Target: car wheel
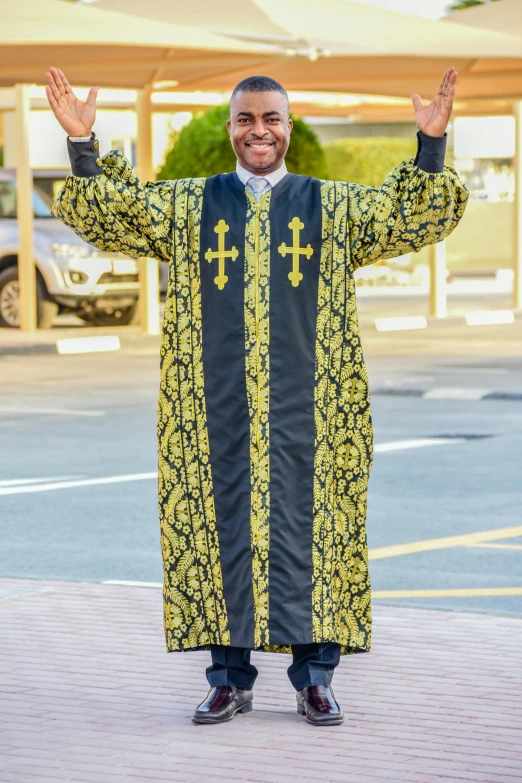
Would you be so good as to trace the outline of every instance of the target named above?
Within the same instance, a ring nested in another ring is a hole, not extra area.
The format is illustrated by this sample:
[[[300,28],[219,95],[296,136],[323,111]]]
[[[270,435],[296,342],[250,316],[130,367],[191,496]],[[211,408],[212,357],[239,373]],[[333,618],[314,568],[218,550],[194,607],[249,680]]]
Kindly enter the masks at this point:
[[[9,267],[0,273],[0,327],[20,328],[20,293],[17,267]],[[59,309],[58,304],[49,300],[43,285],[37,276],[37,326],[41,329],[50,328]]]
[[[131,306],[120,310],[116,309],[110,312],[98,310],[88,313],[81,314],[80,317],[89,324],[95,326],[107,326],[130,325],[137,322],[138,303],[137,302]]]

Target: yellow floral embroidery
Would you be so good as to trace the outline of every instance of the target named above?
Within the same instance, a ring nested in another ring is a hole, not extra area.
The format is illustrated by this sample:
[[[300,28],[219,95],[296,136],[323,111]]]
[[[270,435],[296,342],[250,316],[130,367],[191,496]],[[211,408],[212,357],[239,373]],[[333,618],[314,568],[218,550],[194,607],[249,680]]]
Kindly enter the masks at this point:
[[[341,653],[346,654],[369,650],[371,641],[371,612],[365,522],[366,485],[371,468],[372,456],[372,437],[367,378],[359,342],[358,329],[354,329],[355,290],[349,269],[349,257],[346,246],[348,187],[345,183],[324,182],[321,186],[321,199],[323,211],[322,244],[318,297],[315,396],[315,465],[314,490],[312,603],[313,641],[318,642],[333,640],[341,644]],[[355,582],[349,577],[356,561],[366,563],[366,570],[357,571],[358,578]]]
[[[209,453],[209,443],[203,379],[201,294],[200,285],[200,226],[204,180],[179,180],[175,194],[175,256],[171,264],[167,302],[176,304],[165,309],[161,351],[161,377],[158,410],[159,482],[159,507],[162,551],[164,564],[164,618],[167,649],[172,650],[206,647],[211,643],[230,644],[230,636],[223,590]]]
[[[423,247],[440,241],[452,232],[464,213],[470,193],[459,179],[454,167],[446,165],[441,173],[428,173],[419,168],[409,159],[398,166],[390,173],[380,188],[354,184],[348,185],[349,192],[348,199],[351,267],[355,269],[382,259],[392,258],[410,252],[416,252]]]
[[[77,177],[69,174],[55,200],[52,210],[54,215],[68,225],[85,241],[104,251],[119,252],[137,257],[152,257],[170,263],[173,255],[173,195],[174,181],[140,182],[133,167],[120,151],[113,150],[102,157],[103,173],[93,177]]]
[[[264,195],[259,205],[251,193],[247,191],[248,204],[247,209],[245,243],[245,325],[246,379],[250,424],[251,521],[252,572],[254,605],[254,647],[268,645],[269,537],[270,498],[269,489],[270,474],[269,453],[269,370],[270,230],[269,217],[270,191]]]

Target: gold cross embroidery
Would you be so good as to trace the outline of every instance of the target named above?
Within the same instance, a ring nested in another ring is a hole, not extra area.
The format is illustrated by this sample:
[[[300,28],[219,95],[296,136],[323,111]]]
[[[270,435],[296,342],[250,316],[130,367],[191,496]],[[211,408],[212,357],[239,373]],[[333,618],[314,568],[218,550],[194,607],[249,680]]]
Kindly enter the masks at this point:
[[[355,394],[360,390],[356,388],[359,383],[359,379],[355,377],[351,379],[351,387],[348,391],[349,395],[349,401],[352,402],[355,400]]]
[[[297,287],[303,278],[303,274],[299,270],[299,256],[303,255],[309,260],[314,251],[309,243],[306,248],[299,247],[300,231],[305,226],[298,217],[294,217],[288,226],[292,231],[293,235],[293,247],[288,247],[285,242],[281,244],[278,249],[284,258],[288,252],[292,254],[292,270],[288,275],[293,287]]]
[[[205,259],[210,262],[216,258],[218,261],[218,275],[213,279],[219,290],[222,290],[228,280],[228,276],[225,275],[225,259],[230,258],[235,261],[239,253],[238,249],[234,246],[228,251],[225,250],[225,234],[229,231],[229,227],[222,218],[215,227],[214,230],[218,235],[218,251],[212,251],[210,247],[205,254]]]

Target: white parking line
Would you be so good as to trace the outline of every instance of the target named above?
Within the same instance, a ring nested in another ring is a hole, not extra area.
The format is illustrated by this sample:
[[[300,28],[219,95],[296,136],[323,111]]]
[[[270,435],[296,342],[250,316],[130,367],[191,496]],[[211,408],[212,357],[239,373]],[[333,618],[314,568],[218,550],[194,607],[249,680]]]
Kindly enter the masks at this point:
[[[4,495],[23,494],[81,487],[129,482],[152,479],[157,478],[157,472],[152,473],[144,473],[115,476],[87,479],[54,482],[32,486],[13,486],[0,488],[0,495]]]
[[[420,439],[415,439],[391,442],[376,445],[373,451],[383,453],[393,451],[431,446],[452,444],[465,442],[465,439],[457,438],[424,438]]]
[[[81,410],[54,408],[43,408],[21,407],[8,407],[2,406],[0,409],[0,414],[43,414],[54,415],[77,416],[99,417],[105,415],[105,411],[91,410]]]
[[[12,479],[0,481],[0,495],[23,494],[89,486],[113,484],[127,482],[156,479],[157,472],[147,472],[149,473],[128,474],[87,479],[83,479],[76,477],[68,477],[56,478]],[[421,438],[377,444],[373,450],[380,453],[438,445],[445,445],[465,442],[465,439],[457,438]]]
[[[82,338],[73,338],[57,340],[56,345],[57,354],[74,354],[120,350],[121,346],[118,336],[105,336]]]
[[[119,580],[106,580],[101,583],[106,584],[126,586],[131,586],[153,588],[161,588],[163,587],[162,583],[146,582],[135,581]]]
[[[427,319],[423,316],[401,316],[399,317],[383,317],[375,319],[375,326],[378,331],[390,331],[414,329],[422,329],[427,327]]]
[[[12,479],[0,480],[0,488],[5,487],[10,487],[34,484],[41,484],[47,482],[53,482],[77,479],[81,479],[81,476],[60,476],[58,477],[27,478],[23,479]]]
[[[466,400],[480,400],[486,395],[491,393],[490,389],[467,388],[447,387],[439,387],[429,390],[423,394],[423,399],[443,399]]]
[[[474,374],[497,375],[507,375],[511,372],[509,369],[501,368],[482,368],[462,366],[463,367],[434,367],[430,368],[430,372],[435,372],[441,374]]]

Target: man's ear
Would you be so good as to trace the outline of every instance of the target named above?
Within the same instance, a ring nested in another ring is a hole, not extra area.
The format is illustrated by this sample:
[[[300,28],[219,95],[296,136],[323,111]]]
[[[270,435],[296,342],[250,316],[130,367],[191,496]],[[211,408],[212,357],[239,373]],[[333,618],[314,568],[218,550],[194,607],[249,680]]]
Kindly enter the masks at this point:
[[[228,119],[226,124],[227,130],[229,136],[230,138],[232,125],[230,119]]]
[[[290,118],[289,117],[288,124],[288,125],[290,133],[291,133],[293,126],[293,120]]]

